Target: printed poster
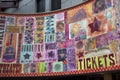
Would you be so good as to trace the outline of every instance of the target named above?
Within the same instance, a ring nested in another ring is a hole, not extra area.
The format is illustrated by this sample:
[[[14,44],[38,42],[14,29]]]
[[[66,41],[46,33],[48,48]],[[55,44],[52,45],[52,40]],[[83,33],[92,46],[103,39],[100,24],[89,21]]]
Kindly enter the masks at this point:
[[[16,22],[16,17],[14,16],[7,16],[6,19],[6,26],[15,26]]]
[[[117,23],[116,25],[117,19],[117,18],[115,10],[112,6],[111,8],[109,8],[105,10],[106,12],[106,17],[107,21],[108,31],[111,31],[116,29]]]
[[[31,63],[30,67],[30,71],[31,73],[35,73],[36,71],[36,63]]]
[[[22,49],[20,57],[20,62],[23,63],[29,63],[33,62],[33,45],[31,44],[24,44],[23,46],[22,44]]]
[[[44,38],[45,42],[48,42],[46,43],[51,42],[55,42],[55,25],[56,27],[55,20],[55,16],[53,15],[49,15],[51,16],[46,16],[45,19],[45,28],[44,26],[45,33],[44,31],[45,37]]]
[[[54,50],[46,50],[46,59],[44,60],[49,61],[57,61],[57,56],[58,58],[57,54],[57,50],[53,49]]]
[[[96,45],[97,43],[96,47],[99,48],[103,47],[108,45],[108,35],[106,34],[102,34],[104,35],[97,36],[96,39]]]
[[[22,17],[17,17],[17,25],[21,26],[25,26],[26,17],[24,17],[20,16]]]
[[[85,45],[84,47],[85,41],[83,40],[79,40],[81,41],[76,41],[75,44],[75,49],[76,53],[75,51],[76,55],[76,59],[83,58],[85,53]]]
[[[46,50],[57,49],[57,43],[56,42],[54,43],[47,43],[45,44],[45,48]]]
[[[66,61],[67,57],[67,50],[65,49],[59,49],[57,50],[58,56],[58,61]]]
[[[108,32],[109,28],[108,30],[107,21],[107,20],[105,16],[105,11],[102,12],[96,15],[89,18],[88,17],[88,21],[87,34],[88,38],[94,37],[105,33]]]
[[[90,2],[86,5],[84,5],[80,7],[73,9],[72,9],[68,11],[67,12],[67,19],[68,23],[72,23],[75,22],[80,21],[88,17],[91,17],[93,12],[92,11],[92,2]]]
[[[2,49],[4,38],[5,26],[6,21],[5,23],[6,17],[4,16],[0,16],[0,59],[1,57]]]
[[[98,0],[94,0],[93,8],[93,12],[96,13],[98,13],[106,9],[107,7],[106,2],[105,1],[107,0]],[[107,2],[108,2],[109,1],[107,1]]]
[[[43,43],[44,39],[44,24],[45,20],[44,22],[44,17],[36,17],[36,21],[35,19],[36,24],[34,32],[34,43]]]
[[[16,62],[17,54],[17,49],[18,39],[18,35],[14,33],[5,33],[4,39],[4,43],[3,48],[4,46],[2,53],[2,62],[5,63],[9,63],[12,62],[10,63]]]
[[[58,21],[56,25],[56,41],[58,42],[65,41],[65,22],[63,21]]]
[[[28,17],[27,16],[25,25],[24,30],[24,42],[22,43],[27,44],[32,44],[33,42],[33,37],[34,23],[34,18],[32,17]]]
[[[92,37],[94,38],[88,38],[85,42],[85,51],[87,51],[94,50],[96,47],[96,37]]]
[[[45,59],[45,55],[44,48],[45,50],[44,45],[45,44],[34,44],[34,62],[38,62],[46,60]]]
[[[53,69],[52,68],[53,72],[62,72],[63,70],[63,63],[61,62],[53,62],[53,67],[52,65]]]
[[[87,24],[87,20],[85,19],[86,20],[81,20],[81,21],[69,24],[69,39],[74,39],[75,41],[82,40],[87,38],[87,37],[86,33],[87,35],[86,30]]]
[[[30,73],[30,64],[28,62],[27,64],[23,64],[22,68],[23,66],[23,71],[22,69],[23,73]]]
[[[67,58],[68,60],[67,61],[68,71],[76,70],[76,58],[75,51],[75,47],[71,47],[73,48],[68,48],[67,51]]]
[[[60,14],[56,14],[56,41],[58,42],[65,41],[65,14],[63,13],[58,13]]]

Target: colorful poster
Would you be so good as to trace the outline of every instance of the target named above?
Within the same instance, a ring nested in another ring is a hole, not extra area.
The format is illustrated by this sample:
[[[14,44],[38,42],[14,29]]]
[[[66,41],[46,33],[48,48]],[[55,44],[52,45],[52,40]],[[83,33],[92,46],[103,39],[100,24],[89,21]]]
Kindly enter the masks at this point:
[[[76,61],[75,48],[73,46],[72,48],[68,48],[67,51],[67,65],[68,69],[67,70],[69,71],[76,70]]]
[[[4,38],[5,26],[6,21],[5,23],[6,17],[4,16],[0,16],[0,59],[1,57],[2,49]]]
[[[68,71],[67,67],[67,63],[63,63],[63,72],[64,72]]]
[[[87,37],[86,29],[87,25],[87,20],[85,19],[86,20],[81,20],[81,21],[69,24],[69,39],[74,39],[76,41],[86,39]]]
[[[16,17],[14,16],[7,16],[6,19],[6,26],[15,26],[16,22]]]
[[[56,42],[66,41],[65,40],[65,14],[63,13],[58,13],[60,14],[56,14]]]
[[[85,41],[83,40],[79,40],[81,41],[76,41],[75,44],[75,49],[76,53],[75,51],[76,55],[76,59],[83,58],[85,53],[85,51],[84,47]]]
[[[63,63],[61,62],[53,62],[52,71],[55,72],[62,72],[63,70]]]
[[[107,7],[112,7],[113,6],[112,1],[113,0],[105,0],[106,2]]]
[[[104,35],[97,36],[96,39],[96,45],[97,43],[96,47],[99,48],[103,47],[107,45],[108,45],[108,35],[106,34],[102,34]]]
[[[27,44],[32,44],[33,42],[33,37],[34,23],[34,18],[32,17],[28,17],[27,16],[25,25],[24,30],[24,42],[22,43]]]
[[[23,33],[24,31],[23,26],[7,26],[6,31],[8,33]]]
[[[55,20],[55,16],[53,15],[49,15],[51,16],[46,16],[45,19],[45,27],[44,28],[45,32],[44,33],[45,37],[44,38],[45,42],[55,42],[55,25],[56,27]]]
[[[25,26],[25,20],[26,22],[25,18],[27,17],[24,17],[20,16],[22,17],[17,17],[17,25],[21,26]]]
[[[57,50],[58,56],[58,61],[66,61],[67,57],[67,50],[65,49],[59,49]]]
[[[54,72],[52,71],[53,63],[54,62],[47,62],[47,66],[46,64],[47,68],[48,71],[46,72]]]
[[[18,36],[19,35],[12,33],[5,33],[4,42],[3,48],[4,46],[2,53],[2,62],[8,63],[13,62],[11,63],[16,62],[17,52]]]
[[[108,41],[110,42],[111,41],[119,38],[119,35],[117,31],[115,30],[112,31],[107,33],[108,37]]]
[[[78,8],[67,11],[67,17],[68,23],[71,23],[79,21],[91,16],[92,16],[92,4],[90,3],[81,7],[78,7]]]
[[[98,13],[106,9],[107,7],[106,2],[105,1],[107,0],[98,0],[94,0],[93,8],[93,12],[96,13]],[[107,1],[107,2],[108,2],[109,1]]]
[[[115,9],[111,7],[112,8],[109,8],[105,10],[106,12],[106,17],[107,21],[108,31],[111,31],[116,29],[117,16],[116,15]]]
[[[56,25],[56,42],[66,41],[65,40],[65,25],[64,21],[58,21]]]
[[[44,48],[45,50],[44,45],[45,44],[34,44],[34,62],[38,62],[46,60],[45,59],[45,53]]]
[[[63,12],[64,13],[60,13],[56,14],[56,21],[60,21],[65,20],[65,13]]]
[[[31,73],[35,73],[36,71],[36,63],[31,63],[30,66],[30,71]]]
[[[57,43],[47,43],[46,42],[45,47],[46,50],[57,49]]]
[[[87,33],[88,38],[93,37],[106,33],[108,31],[107,20],[105,16],[105,11],[102,12],[96,15],[91,17],[92,18],[88,18],[88,22]]]
[[[118,40],[114,40],[110,42],[109,43],[109,47],[112,53],[117,54],[119,49],[119,41]]]
[[[37,64],[38,66],[37,65],[38,69],[39,74],[40,73],[47,72],[46,63],[45,62],[41,62]]]
[[[23,46],[22,44],[22,49],[20,57],[20,62],[23,63],[29,63],[33,62],[33,45],[31,44],[24,44]]]
[[[58,42],[57,44],[57,48],[61,48],[59,49],[66,48],[73,47],[74,45],[74,40],[69,40],[62,42]]]
[[[18,50],[17,54],[17,58],[16,63],[20,63],[20,55],[22,50],[21,49],[22,46],[23,34],[18,34],[18,44],[17,49],[18,47],[17,52]]]
[[[36,17],[36,22],[35,20],[36,24],[34,32],[34,43],[43,43],[44,39],[44,17]]]
[[[118,39],[118,44],[119,42],[118,47],[119,45],[118,49],[117,58],[118,65],[120,65],[120,39]]]
[[[53,49],[54,50],[47,50],[46,53],[46,59],[44,60],[49,61],[57,61],[57,50]]]
[[[27,64],[23,64],[22,68],[23,66],[23,71],[22,69],[23,73],[30,73],[30,64],[28,62]]]
[[[9,64],[0,64],[0,74],[5,74],[3,73],[8,74],[15,73],[13,74],[22,73],[22,64],[11,64],[7,63]]]
[[[85,42],[85,51],[87,51],[94,50],[96,47],[96,37],[92,37],[94,38],[88,38]]]
[[[80,21],[88,17],[91,17],[92,15],[92,2],[90,2],[86,5],[84,5],[80,7],[73,9],[72,9],[68,11],[67,12],[67,19],[68,23],[72,23],[75,22]]]

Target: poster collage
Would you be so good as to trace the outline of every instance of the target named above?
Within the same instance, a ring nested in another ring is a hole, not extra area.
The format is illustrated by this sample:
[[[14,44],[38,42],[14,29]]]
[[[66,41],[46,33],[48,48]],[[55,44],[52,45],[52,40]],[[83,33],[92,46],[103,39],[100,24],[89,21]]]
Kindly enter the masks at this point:
[[[120,64],[120,50],[119,52],[120,40],[120,7],[119,8],[120,1],[118,0],[94,0],[94,1],[86,4],[77,8],[58,13],[45,16],[13,16],[7,15],[9,16],[0,15],[0,64],[21,64],[22,69],[21,73],[36,73],[57,72],[73,71],[78,70],[91,69],[103,67],[107,67],[112,65],[116,65]]]

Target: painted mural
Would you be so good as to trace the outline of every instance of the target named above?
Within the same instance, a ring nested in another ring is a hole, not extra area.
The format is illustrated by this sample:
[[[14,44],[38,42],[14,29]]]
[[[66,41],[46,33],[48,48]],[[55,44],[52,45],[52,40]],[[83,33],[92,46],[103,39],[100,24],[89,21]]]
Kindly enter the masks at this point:
[[[8,15],[0,14],[0,65],[1,71],[0,69],[0,74],[5,73],[38,73],[38,74],[47,73],[61,72],[80,71],[96,69],[106,68],[112,66],[119,65],[120,63],[120,24],[120,8],[118,5],[120,4],[119,0],[93,0],[81,6],[79,6],[73,9],[69,9],[62,12],[52,14],[32,16],[12,15]]]

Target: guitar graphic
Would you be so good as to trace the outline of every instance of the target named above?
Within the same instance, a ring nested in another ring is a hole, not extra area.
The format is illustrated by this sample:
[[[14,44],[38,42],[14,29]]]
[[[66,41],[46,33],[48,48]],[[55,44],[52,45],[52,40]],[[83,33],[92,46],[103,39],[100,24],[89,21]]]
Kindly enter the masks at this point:
[[[10,33],[10,43],[8,47],[7,45],[5,52],[3,56],[3,62],[13,62],[15,59],[15,55],[14,48],[12,46],[12,41],[13,33]]]

